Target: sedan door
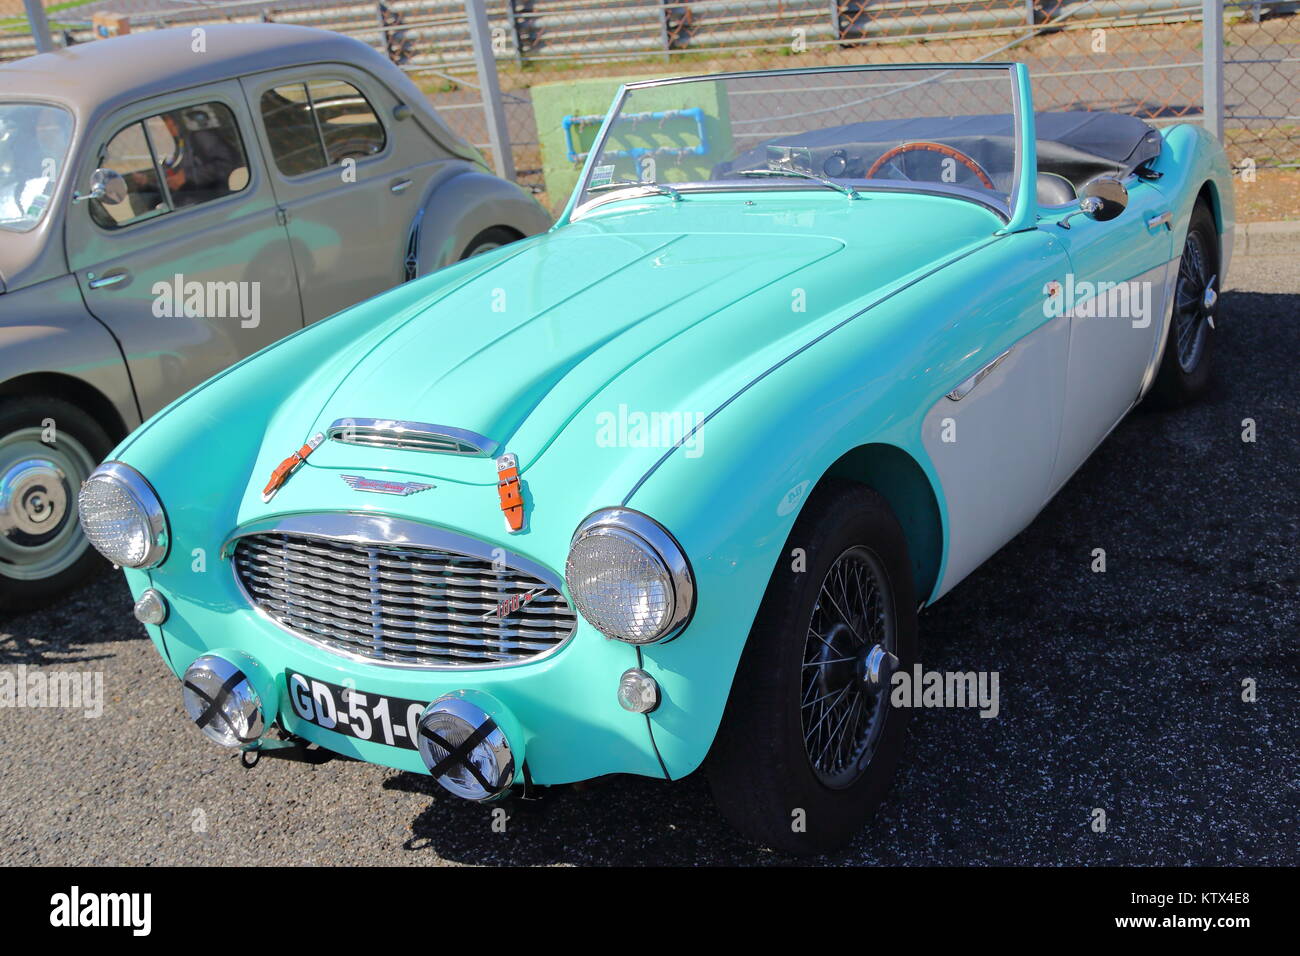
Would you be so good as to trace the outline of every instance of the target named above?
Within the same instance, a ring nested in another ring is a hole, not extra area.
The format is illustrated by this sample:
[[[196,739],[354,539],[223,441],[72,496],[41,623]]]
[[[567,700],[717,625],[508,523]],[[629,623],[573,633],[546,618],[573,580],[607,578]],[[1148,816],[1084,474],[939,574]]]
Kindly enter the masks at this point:
[[[99,166],[114,170],[126,179],[127,199],[112,206],[93,199],[76,205],[67,218],[66,233],[69,260],[88,308],[116,337],[125,355],[143,416],[148,417],[185,391],[240,359],[303,326],[289,245],[267,177],[248,136],[250,121],[238,84],[232,81],[138,104],[114,116],[94,138],[76,173],[82,185]]]
[[[313,322],[398,284],[406,278],[405,262],[411,227],[433,170],[441,157],[415,123],[394,119],[399,101],[386,86],[366,74],[334,63],[257,75],[242,80],[248,104],[258,118],[258,135],[273,172],[275,190],[287,220],[306,322]]]

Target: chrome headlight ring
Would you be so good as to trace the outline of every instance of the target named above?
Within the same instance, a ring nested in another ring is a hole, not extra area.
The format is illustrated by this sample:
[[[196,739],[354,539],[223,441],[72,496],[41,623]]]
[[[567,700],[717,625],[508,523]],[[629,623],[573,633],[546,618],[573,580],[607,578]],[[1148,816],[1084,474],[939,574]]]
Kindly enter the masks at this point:
[[[96,551],[115,564],[138,569],[152,568],[161,563],[167,555],[169,546],[169,532],[167,518],[160,499],[150,484],[138,471],[119,461],[109,461],[98,466],[84,482],[78,497],[78,513],[83,531]],[[124,533],[121,528],[105,527],[105,513],[113,497],[134,507],[136,514],[109,520],[135,520],[144,539],[142,553],[138,558],[113,552],[110,535]]]
[[[584,618],[608,637],[638,646],[672,640],[685,628],[694,610],[696,590],[692,568],[682,548],[662,525],[640,512],[615,506],[594,512],[579,525],[572,540],[564,576],[574,603]],[[621,560],[624,564],[639,563],[644,586],[629,593],[616,562]]]

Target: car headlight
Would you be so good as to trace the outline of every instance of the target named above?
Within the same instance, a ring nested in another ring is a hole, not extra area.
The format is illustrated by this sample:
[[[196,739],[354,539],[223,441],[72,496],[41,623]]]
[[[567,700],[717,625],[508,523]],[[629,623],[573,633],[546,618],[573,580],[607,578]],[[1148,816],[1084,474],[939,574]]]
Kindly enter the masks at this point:
[[[106,462],[95,469],[83,484],[78,499],[78,510],[82,528],[93,547],[114,564],[138,569],[154,567],[166,557],[168,543],[168,532],[165,512],[155,491],[138,472],[121,462]]]
[[[641,513],[621,508],[599,510],[584,520],[575,533],[566,565],[566,583],[581,616],[608,637],[638,645],[667,640],[681,631],[694,608],[695,585],[690,565],[678,544],[662,526]]]

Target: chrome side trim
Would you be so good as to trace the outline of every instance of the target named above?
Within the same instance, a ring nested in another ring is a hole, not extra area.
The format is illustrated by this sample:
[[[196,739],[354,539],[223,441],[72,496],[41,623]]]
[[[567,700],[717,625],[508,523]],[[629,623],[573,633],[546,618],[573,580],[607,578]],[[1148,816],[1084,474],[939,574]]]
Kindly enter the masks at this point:
[[[642,513],[622,507],[599,509],[580,522],[571,540],[570,551],[582,540],[593,535],[611,534],[635,537],[649,546],[668,570],[673,583],[674,597],[673,616],[659,635],[650,641],[632,644],[637,647],[670,641],[683,631],[694,611],[696,592],[693,572],[684,551],[670,533],[657,522]],[[578,610],[575,598],[574,607]]]
[[[356,445],[477,457],[492,457],[500,444],[473,431],[449,426],[397,420],[353,417],[336,420],[326,429],[329,440]]]
[[[954,402],[960,401],[968,395],[1003,361],[1009,356],[1014,349],[1014,345],[1002,353],[946,394],[946,398]]]

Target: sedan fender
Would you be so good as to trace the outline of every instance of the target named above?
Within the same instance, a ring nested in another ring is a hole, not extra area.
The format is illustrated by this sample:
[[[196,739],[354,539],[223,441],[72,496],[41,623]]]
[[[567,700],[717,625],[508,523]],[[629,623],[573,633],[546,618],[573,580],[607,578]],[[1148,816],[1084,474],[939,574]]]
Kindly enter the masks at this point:
[[[457,173],[448,178],[436,181],[412,225],[411,247],[416,253],[416,275],[424,275],[462,259],[475,237],[487,229],[504,226],[526,237],[548,230],[552,223],[549,215],[522,187],[479,170],[475,169]]]

